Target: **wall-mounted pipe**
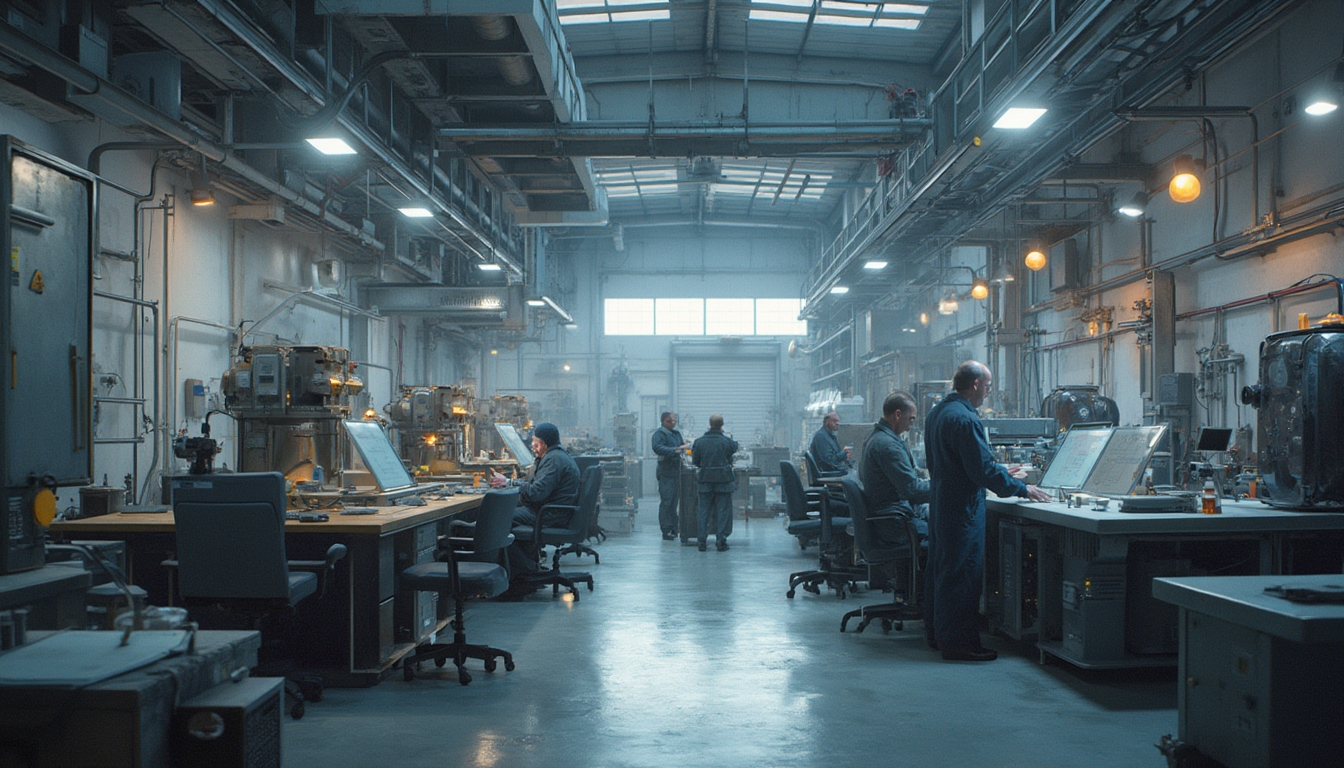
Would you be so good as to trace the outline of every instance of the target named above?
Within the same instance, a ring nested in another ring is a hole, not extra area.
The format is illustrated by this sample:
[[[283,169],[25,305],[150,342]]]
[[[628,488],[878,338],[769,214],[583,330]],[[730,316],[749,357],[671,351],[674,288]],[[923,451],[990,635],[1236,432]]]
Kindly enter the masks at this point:
[[[1319,282],[1294,286],[1277,291],[1270,292],[1212,307],[1203,308],[1176,315],[1176,320],[1184,320],[1233,309],[1263,303],[1269,303],[1281,298],[1327,287],[1334,287],[1337,293],[1337,310],[1340,314],[1344,314],[1344,280],[1337,278],[1330,278]]]

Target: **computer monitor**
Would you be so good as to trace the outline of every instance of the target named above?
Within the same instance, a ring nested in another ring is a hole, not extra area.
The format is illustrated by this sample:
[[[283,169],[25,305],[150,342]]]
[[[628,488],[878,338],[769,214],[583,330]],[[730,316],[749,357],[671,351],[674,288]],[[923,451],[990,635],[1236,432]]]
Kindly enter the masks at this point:
[[[1200,431],[1196,446],[1196,451],[1207,452],[1226,452],[1230,444],[1233,430],[1229,428],[1223,428],[1203,427]]]
[[[378,423],[373,421],[344,421],[346,429],[361,459],[383,493],[393,492],[415,487],[416,483],[407,470],[401,459],[397,455],[386,434]]]
[[[496,423],[495,428],[508,449],[518,463],[520,469],[526,469],[532,466],[534,462],[534,456],[526,443],[513,425],[508,423]]]
[[[1055,454],[1038,484],[1040,488],[1071,490],[1081,489],[1095,466],[1112,433],[1112,429],[1106,426],[1085,429],[1082,425],[1074,425],[1064,436]]]

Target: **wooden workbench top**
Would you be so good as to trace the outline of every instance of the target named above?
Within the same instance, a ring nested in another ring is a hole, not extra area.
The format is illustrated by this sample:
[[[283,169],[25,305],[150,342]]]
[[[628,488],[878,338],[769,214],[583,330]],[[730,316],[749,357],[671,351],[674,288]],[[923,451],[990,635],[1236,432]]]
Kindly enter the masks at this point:
[[[432,500],[421,506],[398,506],[378,507],[375,514],[342,515],[336,510],[324,510],[331,518],[325,522],[302,522],[291,520],[286,521],[286,533],[338,533],[384,535],[479,507],[483,496],[478,494],[461,494],[442,500]],[[174,514],[170,511],[159,513],[119,513],[77,520],[55,522],[50,527],[51,532],[66,534],[105,534],[123,532],[150,533],[172,533],[175,529]]]

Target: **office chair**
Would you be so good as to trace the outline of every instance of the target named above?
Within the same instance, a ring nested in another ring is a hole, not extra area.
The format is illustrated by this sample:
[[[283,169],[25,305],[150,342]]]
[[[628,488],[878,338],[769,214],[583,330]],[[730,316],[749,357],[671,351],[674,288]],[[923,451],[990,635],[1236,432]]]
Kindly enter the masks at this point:
[[[841,517],[846,517],[848,513],[847,503],[842,492],[834,488],[825,485],[824,481],[842,478],[853,470],[842,470],[824,471],[820,469],[814,457],[810,451],[804,451],[803,455],[805,460],[808,473],[809,487],[828,496],[828,502],[832,508],[832,514]]]
[[[459,684],[468,685],[472,679],[463,665],[468,658],[482,659],[486,673],[496,670],[496,657],[503,657],[506,671],[515,670],[512,655],[507,651],[484,645],[466,643],[463,607],[467,599],[495,597],[507,590],[510,582],[503,551],[514,539],[509,531],[519,492],[515,490],[486,492],[474,523],[454,520],[449,523],[449,535],[440,539],[435,562],[412,566],[402,571],[400,584],[406,590],[439,592],[442,599],[452,598],[456,607],[451,625],[455,633],[451,643],[427,643],[418,645],[413,654],[401,661],[405,681],[412,681],[419,662],[432,659],[439,668],[451,657],[457,669]]]
[[[247,619],[252,627],[263,634],[263,650],[270,638],[265,630],[266,620],[293,614],[298,603],[315,594],[325,594],[328,577],[347,552],[344,544],[332,544],[323,560],[287,560],[285,546],[286,479],[279,473],[212,474],[209,488],[174,488],[176,558],[162,563],[177,573],[177,591],[186,607],[218,606],[224,612]],[[304,701],[319,701],[323,694],[321,677],[285,674],[290,717],[297,720],[304,715]],[[259,675],[279,665],[273,661],[258,666]]]
[[[796,466],[789,461],[781,461],[782,487],[787,507],[796,506],[820,511],[816,529],[819,543],[819,560],[817,568],[790,574],[789,587],[785,597],[793,598],[798,587],[814,594],[820,594],[820,584],[825,584],[844,599],[848,591],[864,574],[863,570],[841,565],[850,547],[846,546],[837,547],[833,544],[832,531],[838,527],[841,531],[850,524],[850,518],[833,516],[830,498],[825,488],[803,490]]]
[[[595,517],[604,472],[599,464],[583,469],[576,506],[549,504],[540,509],[533,526],[516,526],[513,530],[514,538],[530,544],[532,555],[540,560],[541,551],[547,546],[555,547],[550,568],[526,575],[526,580],[531,586],[551,585],[553,597],[558,596],[560,587],[566,587],[577,603],[579,596],[575,582],[586,582],[589,592],[594,589],[593,575],[586,572],[561,572],[559,559],[566,547],[582,543],[587,538],[590,524]],[[569,511],[570,518],[566,528],[542,528],[547,512]]]
[[[818,541],[822,524],[820,518],[820,500],[813,503],[808,499],[796,467],[790,461],[780,461],[780,473],[784,498],[789,520],[786,531],[797,538],[801,549],[805,551],[808,545]]]
[[[853,475],[841,480],[842,489],[849,503],[853,530],[861,564],[870,569],[884,569],[892,579],[893,597],[891,602],[865,606],[847,613],[842,617],[841,632],[845,631],[848,621],[853,618],[861,619],[855,630],[859,634],[874,620],[879,620],[884,633],[904,630],[904,621],[923,619],[922,611],[918,601],[919,589],[920,557],[919,536],[913,518],[900,515],[870,517],[866,501],[858,481]],[[906,542],[895,545],[878,541],[874,536],[872,522],[879,519],[894,519],[902,526]],[[896,569],[903,564],[908,568],[904,584],[895,581]]]

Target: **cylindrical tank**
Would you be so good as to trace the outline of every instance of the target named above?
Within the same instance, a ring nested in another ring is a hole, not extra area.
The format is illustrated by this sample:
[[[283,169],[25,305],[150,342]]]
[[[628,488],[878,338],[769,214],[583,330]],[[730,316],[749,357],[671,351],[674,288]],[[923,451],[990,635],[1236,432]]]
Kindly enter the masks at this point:
[[[1276,333],[1267,337],[1260,347],[1259,384],[1242,388],[1241,401],[1258,409],[1258,464],[1264,483],[1259,496],[1274,506],[1298,508],[1344,506],[1344,374],[1344,328],[1337,325]]]
[[[1043,400],[1040,411],[1042,417],[1055,418],[1059,433],[1066,431],[1075,424],[1088,423],[1105,424],[1116,427],[1119,423],[1118,407],[1113,399],[1100,395],[1098,386],[1086,385],[1057,387]]]

